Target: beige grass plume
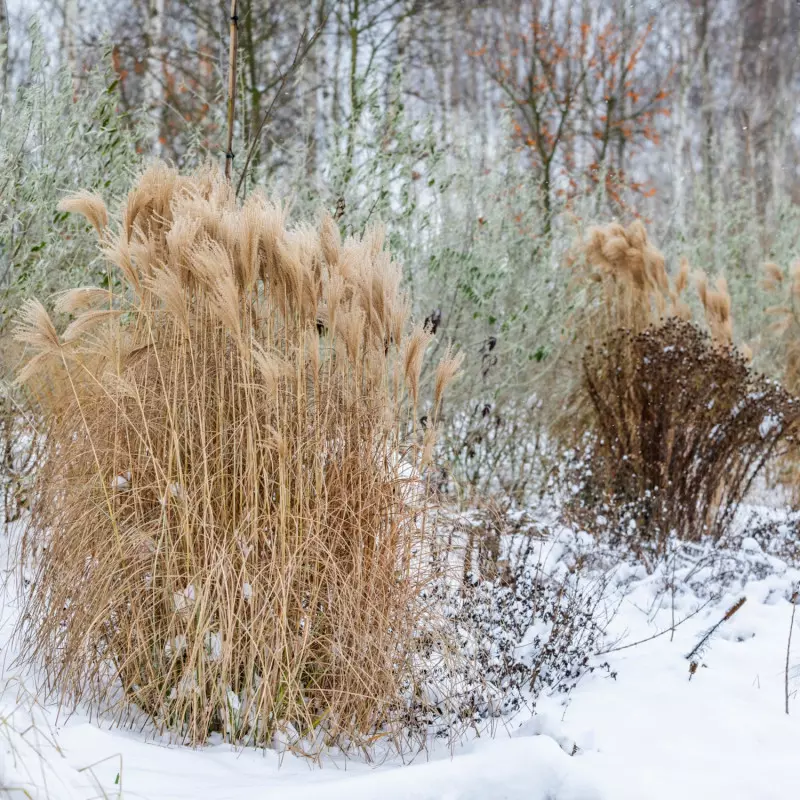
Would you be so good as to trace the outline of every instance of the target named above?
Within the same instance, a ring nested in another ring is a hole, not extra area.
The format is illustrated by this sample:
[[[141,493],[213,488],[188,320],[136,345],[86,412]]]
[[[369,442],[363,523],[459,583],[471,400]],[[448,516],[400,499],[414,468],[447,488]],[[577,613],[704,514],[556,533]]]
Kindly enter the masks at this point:
[[[72,394],[48,410],[51,433],[23,550],[36,569],[24,616],[23,647],[63,698],[117,713],[120,720],[132,705],[189,743],[202,743],[214,731],[231,741],[270,745],[276,735],[290,747],[312,752],[324,743],[366,748],[376,741],[406,747],[409,688],[420,685],[419,632],[443,629],[420,592],[430,578],[418,554],[428,551],[427,492],[398,493],[399,482],[421,481],[422,458],[432,459],[435,431],[417,431],[420,374],[430,336],[420,328],[410,329],[399,269],[386,251],[380,230],[342,242],[332,219],[323,217],[318,227],[286,227],[286,208],[256,193],[241,207],[219,172],[208,169],[190,177],[158,164],[144,173],[112,222],[97,199],[84,194],[63,206],[85,214],[103,236],[101,246],[122,287],[116,292],[81,287],[58,298],[59,312],[77,315],[60,338],[43,305],[31,300],[21,314],[17,335],[37,352],[26,379],[49,360],[60,362]],[[436,371],[436,409],[460,362],[449,353]]]
[[[731,300],[726,279],[722,276],[717,276],[712,287],[710,284],[706,273],[700,269],[695,276],[695,282],[698,295],[704,311],[706,321],[715,344],[728,345],[732,344],[733,338],[733,323],[731,315]]]

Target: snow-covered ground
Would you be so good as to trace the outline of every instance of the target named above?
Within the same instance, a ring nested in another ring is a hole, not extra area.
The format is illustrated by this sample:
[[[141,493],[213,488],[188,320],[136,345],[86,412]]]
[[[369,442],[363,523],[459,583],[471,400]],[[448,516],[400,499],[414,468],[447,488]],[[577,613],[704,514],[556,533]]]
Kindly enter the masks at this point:
[[[698,571],[689,558],[654,576],[628,566],[618,569],[609,589],[610,619],[606,647],[615,649],[598,658],[610,667],[585,676],[569,696],[540,697],[536,716],[518,719],[492,737],[474,739],[450,752],[444,743],[407,765],[389,761],[377,765],[330,756],[319,766],[293,756],[267,751],[236,751],[224,744],[193,750],[154,741],[138,731],[111,729],[77,714],[59,720],[53,708],[41,708],[15,677],[12,645],[7,640],[16,615],[14,595],[8,590],[2,615],[6,686],[0,697],[1,777],[8,797],[99,798],[290,800],[294,798],[372,798],[560,800],[677,800],[682,798],[761,800],[796,797],[799,780],[795,766],[800,755],[800,702],[790,670],[790,715],[785,714],[785,665],[792,608],[789,600],[800,572],[761,552],[754,540],[745,540],[744,551],[724,594],[711,600],[717,577],[713,567]],[[691,679],[686,654],[740,596],[747,602],[713,637]],[[791,665],[800,664],[800,630],[796,630]],[[664,591],[665,581],[675,575],[676,592]]]

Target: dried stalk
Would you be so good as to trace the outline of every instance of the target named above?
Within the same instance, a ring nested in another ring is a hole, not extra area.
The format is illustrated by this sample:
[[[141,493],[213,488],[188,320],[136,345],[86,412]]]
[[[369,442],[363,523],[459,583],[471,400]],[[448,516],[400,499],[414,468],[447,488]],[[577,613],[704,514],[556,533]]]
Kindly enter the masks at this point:
[[[323,30],[326,20],[325,19],[308,39],[307,28],[303,30],[291,64],[281,77],[279,84],[272,100],[263,115],[249,145],[242,170],[236,188],[236,196],[238,197],[244,184],[246,173],[256,149],[261,141],[261,136],[267,121],[271,118],[272,112],[279,98],[283,95],[285,87],[288,81],[295,73],[306,57]]]
[[[794,622],[798,597],[798,590],[795,590],[791,596],[792,610],[787,646],[785,669],[785,713],[789,715],[789,670],[791,643]]]
[[[60,335],[42,304],[31,299],[20,312],[17,336],[34,354],[22,373],[32,392],[43,382],[69,387],[66,398],[41,398],[48,430],[19,563],[34,565],[20,631],[25,656],[36,661],[64,704],[79,701],[125,720],[132,705],[191,744],[201,744],[216,732],[232,742],[271,746],[274,737],[293,749],[315,755],[326,743],[351,748],[423,746],[426,726],[408,730],[408,687],[421,685],[420,634],[440,624],[422,591],[433,577],[424,554],[433,551],[421,462],[434,439],[410,435],[423,360],[431,336],[419,326],[411,328],[400,276],[377,230],[342,243],[335,222],[325,217],[317,228],[286,228],[285,207],[254,196],[242,208],[220,170],[187,177],[158,164],[142,176],[120,213],[126,224],[101,241],[125,287],[110,309],[89,307]],[[65,204],[91,221],[108,219],[97,198],[83,194]],[[102,303],[107,292],[86,289],[60,297],[60,308]],[[456,372],[458,360],[448,356],[435,371],[439,395]]]
[[[695,657],[699,655],[715,632],[720,628],[723,623],[727,621],[739,611],[746,601],[746,597],[742,596],[737,602],[732,605],[721,619],[710,628],[706,632],[701,638],[693,649],[686,655],[686,659],[690,661],[690,676],[694,674],[697,668],[698,663]]]

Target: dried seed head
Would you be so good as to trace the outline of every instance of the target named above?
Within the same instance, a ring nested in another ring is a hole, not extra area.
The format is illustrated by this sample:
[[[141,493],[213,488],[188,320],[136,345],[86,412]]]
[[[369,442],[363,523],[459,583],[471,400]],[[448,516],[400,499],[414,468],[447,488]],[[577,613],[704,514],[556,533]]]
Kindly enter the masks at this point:
[[[85,191],[80,191],[61,200],[58,206],[59,210],[70,213],[78,213],[84,216],[95,229],[98,235],[102,237],[108,224],[108,213],[103,199],[98,195]]]
[[[437,366],[435,377],[434,402],[434,419],[438,418],[441,404],[444,394],[448,386],[457,376],[464,359],[464,353],[454,354],[449,344],[445,354]]]
[[[768,262],[763,265],[764,277],[762,283],[762,287],[768,291],[776,291],[782,285],[784,277],[783,272],[779,266],[773,262]]]
[[[55,311],[60,314],[72,314],[77,311],[110,304],[113,296],[108,289],[92,287],[82,287],[64,291],[57,294],[54,304]]]

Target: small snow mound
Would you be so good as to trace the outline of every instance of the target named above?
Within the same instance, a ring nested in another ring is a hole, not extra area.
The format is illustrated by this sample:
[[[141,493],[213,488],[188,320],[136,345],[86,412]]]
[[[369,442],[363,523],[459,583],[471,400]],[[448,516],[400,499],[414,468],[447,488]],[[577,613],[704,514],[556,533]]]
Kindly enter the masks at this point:
[[[749,553],[762,553],[762,548],[758,542],[753,537],[747,537],[742,540],[741,544],[741,548],[744,552]]]
[[[126,471],[116,476],[111,482],[109,487],[115,490],[122,491],[129,489],[131,484],[131,475],[130,471]]]

